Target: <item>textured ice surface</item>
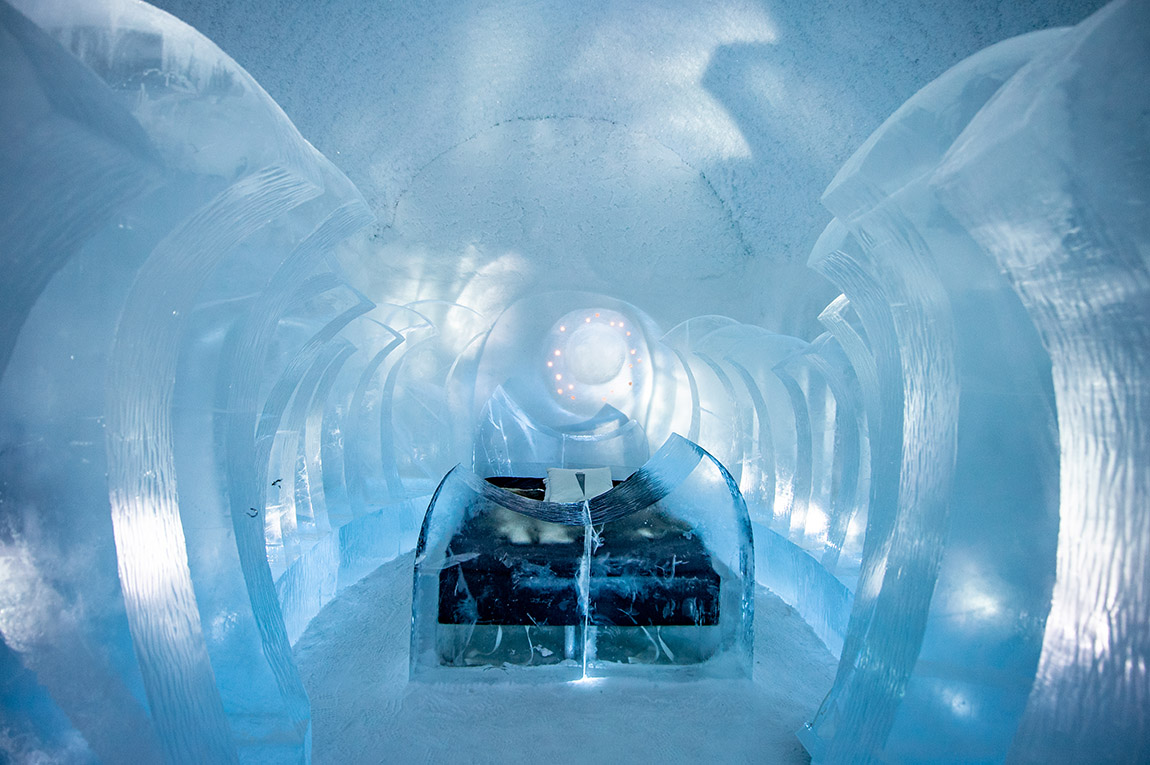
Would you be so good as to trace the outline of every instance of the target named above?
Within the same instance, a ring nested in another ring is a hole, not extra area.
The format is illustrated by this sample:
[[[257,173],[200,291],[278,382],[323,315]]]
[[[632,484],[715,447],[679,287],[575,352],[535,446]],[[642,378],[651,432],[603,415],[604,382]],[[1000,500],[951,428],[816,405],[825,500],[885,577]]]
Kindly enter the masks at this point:
[[[264,345],[274,311],[237,328],[287,254],[296,249],[312,271],[316,253],[369,220],[355,189],[299,135],[267,95],[214,45],[182,23],[142,3],[24,3],[39,27],[3,5],[9,119],[24,120],[5,131],[4,150],[36,167],[7,164],[4,233],[5,280],[2,413],[7,576],[4,635],[99,758],[228,762],[247,755],[303,757],[308,736],[307,701],[294,667],[268,565],[262,520],[247,516],[263,479],[250,444],[228,442],[228,426],[255,421],[256,392],[267,370],[260,353],[227,355],[228,343]],[[29,204],[14,205],[20,176],[38,179]]]
[[[902,0],[813,6],[806,0],[716,0],[703,5],[685,0],[516,1],[460,0],[391,4],[331,0],[322,12],[276,0],[212,3],[195,0],[160,0],[162,6],[207,34],[256,76],[315,145],[349,174],[382,222],[391,268],[442,288],[449,300],[471,281],[471,293],[505,306],[526,281],[554,289],[583,288],[637,302],[665,327],[699,314],[722,313],[784,333],[817,332],[816,314],[836,293],[801,264],[829,216],[817,200],[841,164],[909,96],[954,64],[990,44],[1030,30],[1079,22],[1102,0],[967,0],[959,5]],[[451,247],[422,245],[424,230]],[[383,289],[399,291],[391,275],[378,279]]]
[[[1013,39],[970,58],[921,91],[889,119],[842,169],[823,198],[836,217],[812,256],[812,265],[840,284],[861,320],[876,372],[878,418],[871,417],[872,492],[862,569],[836,684],[803,739],[818,758],[920,759],[1054,761],[1139,761],[1147,751],[1146,515],[1143,399],[1148,314],[1145,216],[1138,212],[1148,196],[1145,90],[1132,84],[1147,73],[1150,20],[1145,3],[1116,3],[1077,27]]]
[[[1150,402],[1150,220],[1145,211],[1150,192],[1150,96],[1142,84],[1150,74],[1150,8],[1143,2],[1115,3],[1073,29],[1060,44],[1035,57],[970,124],[949,152],[936,180],[943,204],[1006,273],[1050,355],[1059,426],[1060,474],[1059,534],[1055,584],[1036,679],[1010,756],[1020,761],[1037,762],[1055,757],[1142,760],[1150,759],[1150,590],[1150,533],[1146,533],[1150,493]],[[1044,189],[1041,204],[1033,191]]]
[[[118,0],[22,0],[0,9],[0,663],[6,680],[1,751],[12,760],[301,761],[309,756],[311,706],[290,647],[339,590],[413,547],[432,490],[455,463],[512,474],[570,462],[609,465],[625,477],[674,432],[700,444],[728,468],[757,524],[757,577],[794,606],[841,662],[830,693],[801,736],[818,760],[1145,760],[1149,756],[1146,497],[1147,259],[1147,4],[1118,2],[1079,26],[1012,40],[976,55],[940,77],[862,141],[912,90],[990,41],[1055,21],[1078,22],[1086,6],[975,2],[948,8],[899,1],[825,12],[804,3],[641,4],[473,3],[407,5],[332,2],[320,19],[305,3],[196,4],[185,9],[250,60],[336,165],[316,153],[251,77],[198,32],[146,5]],[[813,282],[797,261],[817,232],[817,192],[858,144],[822,199],[832,216],[809,261],[828,281]]]

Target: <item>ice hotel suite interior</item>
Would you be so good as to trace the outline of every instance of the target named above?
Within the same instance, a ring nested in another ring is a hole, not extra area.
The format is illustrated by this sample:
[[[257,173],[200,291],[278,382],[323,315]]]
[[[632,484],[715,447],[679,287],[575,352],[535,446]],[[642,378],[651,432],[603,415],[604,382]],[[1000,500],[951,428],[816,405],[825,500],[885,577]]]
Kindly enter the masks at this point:
[[[687,762],[1150,762],[1150,4],[1142,0],[825,3],[767,0],[365,2],[1,0],[0,33],[0,760],[22,763]]]

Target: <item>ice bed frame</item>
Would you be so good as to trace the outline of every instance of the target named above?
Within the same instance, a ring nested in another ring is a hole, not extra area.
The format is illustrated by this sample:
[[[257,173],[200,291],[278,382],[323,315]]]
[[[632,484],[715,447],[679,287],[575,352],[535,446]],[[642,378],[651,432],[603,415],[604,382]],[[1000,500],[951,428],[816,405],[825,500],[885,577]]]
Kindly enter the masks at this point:
[[[541,478],[501,477],[482,479],[458,467],[442,481],[425,517],[417,553],[413,607],[412,676],[459,677],[458,670],[531,667],[532,675],[568,679],[633,672],[639,668],[689,670],[694,674],[744,675],[749,669],[753,551],[745,505],[726,470],[698,446],[676,435],[639,471],[586,504],[544,502]],[[516,542],[500,531],[502,524],[523,521],[545,541]],[[589,513],[596,545],[590,545],[585,522]]]

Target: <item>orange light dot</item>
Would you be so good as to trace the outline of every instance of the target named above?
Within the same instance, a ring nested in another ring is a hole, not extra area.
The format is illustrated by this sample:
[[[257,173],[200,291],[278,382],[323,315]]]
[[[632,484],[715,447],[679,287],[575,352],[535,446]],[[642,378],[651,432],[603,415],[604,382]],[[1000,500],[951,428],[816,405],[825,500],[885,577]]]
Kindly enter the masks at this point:
[[[595,318],[599,318],[601,314],[597,313],[593,316],[595,316]]]
[[[575,396],[573,395],[571,395],[570,398],[571,400],[575,400]]]
[[[629,386],[633,386],[633,382],[630,382],[629,380],[628,384]]]
[[[607,400],[606,396],[603,396],[601,399],[601,401],[605,402]]]
[[[642,363],[642,359],[641,358],[637,358],[639,359],[636,359],[636,363]]]
[[[631,336],[631,332],[629,331],[627,331],[626,334],[627,337]]]
[[[562,388],[557,389],[557,391],[558,394],[563,394],[563,392],[564,392]]]

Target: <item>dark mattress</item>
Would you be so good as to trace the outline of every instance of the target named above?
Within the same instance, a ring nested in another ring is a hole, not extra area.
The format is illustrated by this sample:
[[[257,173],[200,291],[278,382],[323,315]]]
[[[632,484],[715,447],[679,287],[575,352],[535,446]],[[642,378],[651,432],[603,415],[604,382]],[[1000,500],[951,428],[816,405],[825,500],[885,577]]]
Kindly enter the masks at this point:
[[[712,626],[718,624],[720,579],[702,542],[689,528],[652,507],[605,525],[601,530],[601,544],[592,557],[590,583],[591,624],[598,626]],[[479,516],[468,521],[449,543],[448,558],[456,562],[439,572],[439,623],[448,624],[567,626],[581,624],[577,577],[583,554],[583,528],[571,527],[572,542],[513,544],[490,517]],[[541,479],[490,479],[492,483],[532,497],[542,499]]]

